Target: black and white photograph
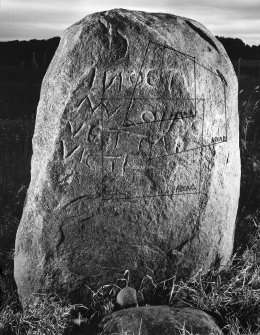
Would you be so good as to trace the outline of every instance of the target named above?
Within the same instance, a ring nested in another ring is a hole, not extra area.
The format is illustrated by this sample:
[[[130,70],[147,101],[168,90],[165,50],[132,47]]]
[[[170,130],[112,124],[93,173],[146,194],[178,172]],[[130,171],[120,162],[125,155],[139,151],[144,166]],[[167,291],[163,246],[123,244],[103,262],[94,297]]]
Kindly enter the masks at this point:
[[[0,335],[260,335],[260,0],[223,0],[106,0],[101,2],[77,0],[0,0]]]

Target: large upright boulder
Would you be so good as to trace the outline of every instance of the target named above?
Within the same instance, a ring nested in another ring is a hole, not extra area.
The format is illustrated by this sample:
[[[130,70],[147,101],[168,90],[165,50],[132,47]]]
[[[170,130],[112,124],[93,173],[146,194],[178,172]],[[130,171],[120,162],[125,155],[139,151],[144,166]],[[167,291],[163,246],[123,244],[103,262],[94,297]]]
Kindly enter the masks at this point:
[[[116,9],[87,16],[64,32],[59,46],[43,81],[33,140],[33,154],[31,166],[31,181],[23,214],[16,238],[15,263],[15,279],[23,302],[34,292],[58,291],[68,293],[73,301],[82,300],[86,291],[86,285],[94,289],[121,276],[126,269],[130,270],[132,283],[137,287],[144,275],[148,274],[156,280],[161,280],[176,274],[183,276],[201,269],[207,270],[216,260],[223,264],[227,262],[232,252],[235,221],[239,195],[240,175],[239,136],[237,102],[237,80],[231,63],[223,47],[205,27],[192,20],[168,14],[149,13]]]

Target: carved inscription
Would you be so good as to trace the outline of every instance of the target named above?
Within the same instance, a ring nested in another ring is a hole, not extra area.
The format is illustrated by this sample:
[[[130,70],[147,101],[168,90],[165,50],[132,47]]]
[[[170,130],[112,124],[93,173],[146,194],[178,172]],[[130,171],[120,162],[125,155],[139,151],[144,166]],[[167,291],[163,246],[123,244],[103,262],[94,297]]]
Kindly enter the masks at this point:
[[[164,45],[159,44],[149,41],[140,68],[111,68],[102,71],[95,68],[91,69],[88,80],[87,86],[89,93],[70,114],[61,143],[61,158],[67,162],[71,162],[80,166],[81,171],[86,170],[86,175],[90,176],[86,185],[87,192],[79,197],[95,197],[100,196],[104,199],[126,199],[144,197],[169,196],[184,194],[195,194],[201,191],[201,169],[202,151],[204,147],[227,141],[224,90],[218,94],[216,101],[207,106],[207,96],[197,96],[196,87],[196,62],[194,58]],[[219,105],[221,110],[218,116],[214,116],[211,110],[216,111]],[[213,80],[218,81],[218,75],[216,74]],[[99,183],[100,187],[92,186]]]
[[[169,195],[199,192],[200,160],[200,151],[202,140],[202,129],[197,136],[192,130],[197,111],[197,105],[200,105],[202,116],[203,110],[202,101],[196,101],[194,69],[194,60],[190,57],[184,56],[156,43],[149,43],[139,72],[133,71],[130,75],[130,82],[135,83],[132,91],[123,92],[106,95],[102,98],[104,110],[102,131],[103,147],[103,161],[102,180],[103,198],[108,199]],[[176,83],[181,66],[186,69],[188,78],[185,83]],[[190,91],[194,91],[193,99],[190,98]]]
[[[188,122],[183,121],[183,119],[175,115],[170,116],[166,112],[167,117],[161,120],[148,114],[147,121],[140,122],[124,125],[124,113],[127,112],[122,104],[120,111],[121,118],[109,119],[103,117],[103,132],[102,136],[103,140],[103,178],[102,183],[103,195],[104,199],[141,197],[146,196],[168,195],[199,192],[200,160],[201,138],[193,138],[190,129],[194,117]],[[186,135],[187,141],[184,143],[183,139]]]

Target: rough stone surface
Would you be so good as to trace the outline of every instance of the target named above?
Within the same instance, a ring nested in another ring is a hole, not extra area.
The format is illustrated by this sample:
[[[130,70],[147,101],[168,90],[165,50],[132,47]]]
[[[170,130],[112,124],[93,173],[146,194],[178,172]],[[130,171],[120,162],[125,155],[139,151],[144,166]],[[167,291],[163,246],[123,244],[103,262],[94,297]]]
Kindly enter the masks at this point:
[[[15,265],[15,277],[22,302],[33,292],[57,291],[69,293],[73,301],[82,300],[87,285],[94,289],[103,284],[111,283],[128,269],[131,274],[131,285],[137,287],[144,275],[148,274],[156,280],[162,280],[176,274],[185,275],[203,268],[207,270],[216,260],[225,265],[232,252],[234,227],[239,195],[240,167],[237,101],[237,80],[231,63],[222,45],[200,24],[192,20],[167,14],[155,14],[118,9],[87,16],[64,32],[59,46],[43,81],[33,140],[33,155],[31,165],[31,181],[23,214],[16,238]]]
[[[167,306],[148,306],[142,307],[132,308],[115,312],[109,315],[103,319],[100,328],[100,334],[105,335],[119,334],[144,335],[179,335],[183,334],[210,335],[222,335],[222,332],[213,319],[209,315],[202,311],[188,307],[180,309],[175,308],[171,308]]]
[[[124,308],[129,307],[136,307],[138,304],[137,297],[137,293],[135,289],[127,286],[119,291],[116,298],[116,303],[122,307]]]

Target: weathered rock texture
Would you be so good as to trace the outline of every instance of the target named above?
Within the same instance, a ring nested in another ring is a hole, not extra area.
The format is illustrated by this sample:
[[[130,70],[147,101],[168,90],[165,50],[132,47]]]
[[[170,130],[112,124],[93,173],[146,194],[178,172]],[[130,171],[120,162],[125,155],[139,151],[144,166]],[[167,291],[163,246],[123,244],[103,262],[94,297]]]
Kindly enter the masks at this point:
[[[183,275],[196,271],[202,267],[207,270],[216,259],[225,264],[232,253],[234,227],[239,195],[240,167],[237,101],[237,80],[232,66],[222,45],[200,24],[192,20],[167,14],[155,14],[117,9],[88,16],[65,31],[55,55],[43,81],[33,140],[33,156],[31,166],[31,181],[23,214],[16,238],[15,265],[15,277],[23,302],[32,292],[61,291],[69,293],[73,300],[82,299],[87,285],[94,288],[120,277],[126,269],[130,270],[133,285],[137,285],[146,273],[158,280],[177,274]]]
[[[179,335],[183,334],[210,335],[222,335],[222,332],[213,319],[209,315],[202,311],[191,308],[185,308],[179,309],[166,306],[147,306],[145,307],[132,308],[115,312],[104,318],[100,327],[100,334],[105,335],[121,334],[144,335]]]

